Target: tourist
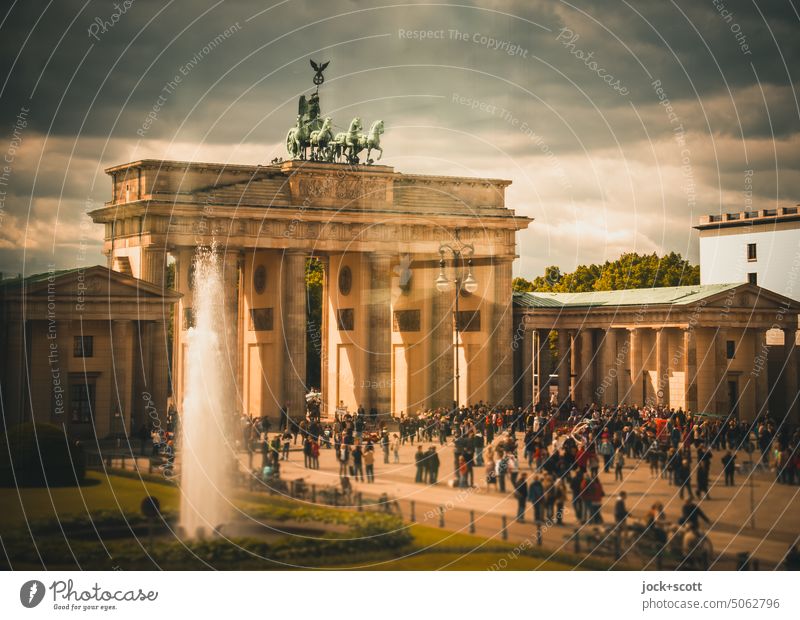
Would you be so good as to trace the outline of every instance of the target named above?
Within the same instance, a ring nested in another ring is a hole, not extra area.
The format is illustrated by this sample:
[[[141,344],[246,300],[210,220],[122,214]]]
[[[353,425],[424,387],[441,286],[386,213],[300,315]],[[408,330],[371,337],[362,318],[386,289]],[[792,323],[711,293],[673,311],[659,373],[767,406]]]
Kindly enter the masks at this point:
[[[526,506],[528,499],[528,487],[525,472],[519,475],[515,485],[514,484],[515,496],[517,500],[517,520],[523,524],[525,520],[524,518]]]
[[[695,529],[699,528],[699,520],[702,518],[707,524],[711,522],[702,509],[694,502],[692,498],[687,497],[684,502],[682,509],[681,516],[678,521],[679,525],[683,525],[688,524]]]
[[[304,459],[304,467],[309,469],[312,465],[311,440],[308,436],[303,441],[302,447],[303,451]]]
[[[363,452],[360,444],[356,444],[352,452],[352,463],[351,467],[353,479],[356,481],[360,480],[364,482],[363,459]]]
[[[722,458],[723,469],[725,478],[725,486],[735,486],[735,481],[734,481],[736,466],[736,455],[729,449]]]
[[[465,457],[462,455],[458,457],[457,478],[457,486],[461,488],[467,487],[467,463]]]
[[[603,488],[598,477],[591,477],[588,481],[585,477],[582,483],[582,488],[581,495],[585,505],[585,513],[586,523],[591,524],[602,524],[601,507],[602,500],[605,495]]]
[[[290,431],[286,430],[283,435],[283,460],[289,461],[289,453],[292,439],[292,435]]]
[[[528,486],[528,499],[533,506],[534,514],[534,522],[539,523],[543,522],[544,504],[544,488],[539,474],[534,474],[532,480]]]
[[[317,439],[313,439],[311,446],[311,465],[313,469],[319,469],[319,465],[320,445]]]
[[[623,471],[625,460],[622,450],[618,450],[615,455],[614,459],[615,481],[623,481]]]
[[[491,490],[491,485],[497,485],[496,468],[496,464],[493,457],[493,452],[487,448],[487,456],[485,462],[485,475],[487,486],[487,490]]]
[[[341,478],[346,478],[350,472],[350,449],[349,445],[344,443],[340,446],[340,450],[336,453],[338,458],[340,467],[339,468],[339,474]]]
[[[621,530],[624,531],[629,515],[626,505],[627,493],[623,490],[618,493],[614,507],[614,516],[617,527]]]
[[[363,459],[366,470],[367,482],[372,484],[374,481],[374,465],[375,457],[373,448],[370,446],[363,455]]]
[[[609,440],[607,434],[605,434],[598,447],[598,453],[603,457],[603,469],[604,473],[608,473],[610,468],[614,451],[613,445]]]
[[[400,448],[401,444],[399,436],[396,432],[392,435],[391,449],[393,456],[393,462],[396,464],[400,462]]]
[[[679,496],[682,500],[684,496],[685,491],[688,495],[688,499],[693,499],[694,496],[691,485],[691,472],[688,459],[682,459],[676,467],[675,474],[675,482],[676,486],[679,486]]]
[[[390,443],[389,438],[388,432],[384,430],[381,434],[380,439],[380,444],[383,452],[384,460],[384,464],[389,464]]]
[[[438,474],[440,466],[440,459],[434,446],[430,446],[426,459],[428,475],[428,483],[434,485],[438,483]]]
[[[416,470],[415,483],[422,483],[423,481],[425,466],[425,455],[423,452],[423,447],[419,445],[415,454],[415,462]]]
[[[508,455],[498,452],[498,459],[496,462],[496,471],[495,471],[498,489],[501,493],[505,493],[506,489],[505,482],[508,469]]]

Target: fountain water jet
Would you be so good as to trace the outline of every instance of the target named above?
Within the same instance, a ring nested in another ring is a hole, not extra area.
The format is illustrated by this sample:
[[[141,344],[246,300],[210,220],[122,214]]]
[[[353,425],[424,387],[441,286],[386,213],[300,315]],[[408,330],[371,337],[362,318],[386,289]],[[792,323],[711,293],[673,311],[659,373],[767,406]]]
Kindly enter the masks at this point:
[[[228,430],[230,419],[230,408],[235,396],[231,373],[227,372],[225,296],[221,258],[213,248],[198,248],[194,261],[194,280],[193,303],[194,325],[187,331],[186,377],[181,421],[180,460],[180,490],[181,496],[179,526],[188,537],[203,537],[214,533],[218,527],[228,519],[229,455]]]

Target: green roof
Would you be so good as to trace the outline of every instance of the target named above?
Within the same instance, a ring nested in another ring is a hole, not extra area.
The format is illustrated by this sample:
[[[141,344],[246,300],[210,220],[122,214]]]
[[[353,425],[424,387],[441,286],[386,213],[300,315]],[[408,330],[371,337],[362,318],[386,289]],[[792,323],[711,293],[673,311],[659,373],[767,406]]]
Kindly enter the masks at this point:
[[[0,287],[11,287],[18,286],[22,284],[29,285],[35,284],[41,282],[48,281],[50,277],[57,278],[73,272],[84,271],[90,267],[82,268],[73,268],[60,270],[56,270],[52,272],[44,272],[23,277],[20,276],[8,278],[0,280]]]
[[[514,293],[514,306],[526,308],[559,308],[613,306],[670,305],[688,305],[743,285],[740,283],[722,284],[696,285],[672,287],[660,287],[637,289],[628,289],[612,291],[597,291],[577,293],[560,293],[538,292]]]

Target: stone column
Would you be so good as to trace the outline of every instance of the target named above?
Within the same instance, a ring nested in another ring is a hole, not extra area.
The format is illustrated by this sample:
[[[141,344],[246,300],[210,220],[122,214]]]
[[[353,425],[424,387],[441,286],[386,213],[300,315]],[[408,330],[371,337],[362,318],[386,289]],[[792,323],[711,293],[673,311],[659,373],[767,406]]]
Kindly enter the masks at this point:
[[[431,286],[431,322],[429,352],[429,362],[430,382],[428,390],[428,405],[433,408],[444,407],[451,408],[454,400],[454,354],[453,345],[454,337],[453,308],[454,299],[452,291],[440,292]]]
[[[664,406],[668,406],[670,402],[669,379],[670,374],[668,337],[669,333],[666,328],[663,327],[656,330],[656,371],[657,381],[656,400],[657,404]]]
[[[533,371],[540,368],[540,359],[534,341],[535,332],[522,327],[522,332],[520,346],[520,357],[521,375],[520,379],[521,391],[521,406],[526,407],[530,406],[533,401]]]
[[[754,396],[754,409],[753,414],[755,418],[768,410],[769,403],[768,358],[768,350],[766,342],[767,333],[765,329],[761,328],[755,328],[747,330],[752,334],[754,355],[753,362],[753,367],[750,372],[750,380],[753,384]]]
[[[374,254],[369,254],[368,262],[370,277],[370,286],[367,303],[368,319],[368,362],[369,408],[375,407],[380,416],[388,416],[391,412],[392,377],[391,372],[391,315],[390,294],[391,272],[391,256],[387,254]],[[402,378],[403,384],[408,378]]]
[[[132,393],[134,389],[135,366],[132,323],[130,320],[112,320],[111,329],[112,370],[114,375],[114,382],[112,391],[109,434],[124,434],[126,430],[136,432],[130,426],[133,403]],[[118,406],[120,416],[119,420],[115,415]]]
[[[684,387],[684,393],[685,409],[696,413],[698,407],[697,384],[697,362],[696,335],[694,329],[688,327],[683,329],[682,337],[683,357]]]
[[[576,380],[578,383],[579,404],[583,407],[593,402],[594,390],[594,370],[593,357],[594,353],[593,336],[593,330],[588,328],[580,330],[579,334],[580,344],[580,371],[577,375]]]
[[[642,370],[641,365],[642,333],[640,328],[630,328],[629,331],[630,344],[629,349],[630,358],[631,390],[629,400],[632,403],[642,405]]]
[[[786,415],[786,420],[791,424],[797,424],[800,420],[798,420],[798,400],[800,400],[798,393],[798,370],[796,348],[797,326],[793,325],[782,330],[784,337],[783,380]]]
[[[241,358],[244,348],[241,333],[242,317],[240,313],[240,295],[242,287],[241,276],[242,261],[238,251],[226,251],[223,256],[223,283],[225,299],[225,306],[226,330],[224,347],[228,367],[224,370],[229,374],[234,386],[237,400],[235,405],[237,412],[241,412],[243,402],[241,368],[243,364]],[[305,302],[305,288],[302,297]],[[305,377],[305,365],[302,372]],[[303,271],[303,281],[305,281],[304,270]]]
[[[538,331],[538,336],[539,342],[538,351],[539,361],[538,365],[539,371],[539,390],[537,396],[537,402],[545,404],[549,403],[549,388],[548,383],[552,369],[552,354],[550,348],[549,338],[550,330],[543,329]]]
[[[558,358],[556,371],[558,375],[558,401],[560,405],[570,398],[571,366],[571,358],[570,335],[568,331],[564,328],[557,329],[558,343]]]
[[[332,415],[333,412],[327,412],[328,400],[328,392],[329,346],[328,341],[329,333],[329,300],[328,298],[330,290],[330,260],[328,256],[319,256],[318,258],[322,266],[323,273],[322,284],[322,307],[320,333],[319,337],[320,355],[320,389],[322,402],[321,407],[321,415]]]
[[[170,376],[167,327],[165,321],[152,321],[144,324],[144,337],[148,343],[144,349],[148,352],[148,356],[145,360],[146,367],[145,372],[146,382],[145,389],[150,395],[158,417],[163,424],[166,420],[167,404]],[[173,371],[173,401],[179,412],[182,407],[182,401],[177,399],[177,395],[183,396],[182,385],[180,391],[176,393],[179,378]],[[173,355],[173,368],[177,365],[178,346],[180,342],[179,331],[176,331],[174,337],[176,344]],[[154,421],[155,414],[148,414],[148,424]]]
[[[283,254],[281,264],[281,296],[280,302],[283,331],[282,338],[284,349],[283,380],[283,401],[289,405],[289,414],[293,420],[298,422],[304,418],[306,409],[305,399],[306,387],[306,312],[305,255],[300,252],[286,250]]]
[[[610,327],[605,330],[602,347],[603,355],[603,371],[604,375],[596,390],[597,399],[599,403],[615,404],[619,404],[619,393],[618,389],[620,368],[617,362],[617,331]]]
[[[493,404],[509,404],[513,402],[513,352],[512,341],[513,337],[512,294],[512,257],[507,257],[494,258],[492,270],[494,289],[494,302],[489,330],[492,356],[491,371],[491,398]]]
[[[729,408],[727,388],[727,373],[728,363],[726,347],[727,335],[727,329],[721,327],[716,330],[713,342],[714,358],[715,363],[714,370],[714,412],[719,415],[727,416],[730,412]]]
[[[159,286],[163,286],[166,266],[166,253],[164,249],[144,248],[141,251],[141,260],[139,272],[139,278]]]

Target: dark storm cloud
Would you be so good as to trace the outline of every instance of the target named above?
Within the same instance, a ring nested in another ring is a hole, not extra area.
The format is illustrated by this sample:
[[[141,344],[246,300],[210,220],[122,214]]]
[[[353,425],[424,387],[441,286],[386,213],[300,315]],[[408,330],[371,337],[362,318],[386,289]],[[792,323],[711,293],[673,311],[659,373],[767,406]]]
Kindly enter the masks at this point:
[[[14,243],[28,243],[28,258],[46,250],[25,240],[27,227],[35,220],[38,234],[65,248],[82,218],[85,200],[107,200],[108,186],[102,167],[143,156],[175,156],[260,163],[282,154],[283,136],[294,120],[297,97],[311,88],[308,57],[332,60],[322,92],[323,111],[341,128],[354,116],[386,120],[387,161],[406,171],[471,172],[477,175],[514,177],[511,195],[519,212],[537,217],[537,234],[553,236],[552,257],[533,259],[523,246],[523,265],[577,262],[582,251],[590,261],[601,239],[573,248],[569,231],[581,225],[580,209],[605,220],[610,253],[628,245],[685,249],[691,236],[685,225],[700,213],[739,206],[719,204],[740,195],[744,170],[752,169],[756,199],[797,201],[800,191],[797,154],[800,129],[796,87],[790,75],[799,57],[798,19],[789,3],[699,1],[458,2],[459,6],[428,6],[423,3],[334,1],[238,2],[130,0],[123,13],[111,2],[17,2],[0,30],[0,76],[6,81],[0,100],[4,136],[23,105],[31,109],[21,156],[16,159],[0,235],[0,267],[14,256]],[[685,133],[698,200],[687,199],[674,131],[679,124]],[[652,85],[658,79],[678,121],[672,122]],[[628,234],[617,231],[635,209],[637,229]]]

